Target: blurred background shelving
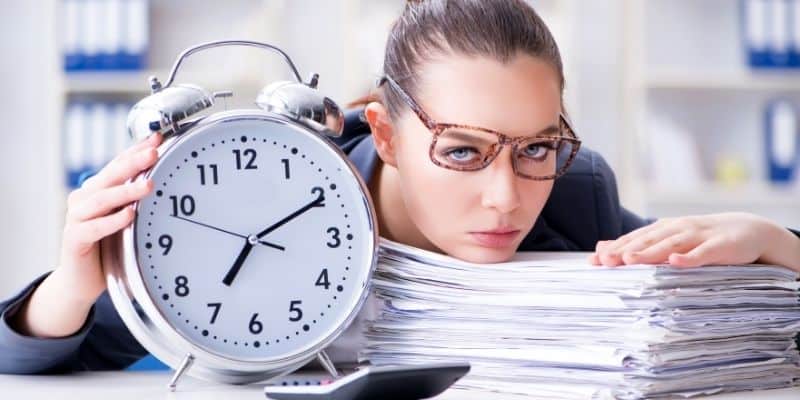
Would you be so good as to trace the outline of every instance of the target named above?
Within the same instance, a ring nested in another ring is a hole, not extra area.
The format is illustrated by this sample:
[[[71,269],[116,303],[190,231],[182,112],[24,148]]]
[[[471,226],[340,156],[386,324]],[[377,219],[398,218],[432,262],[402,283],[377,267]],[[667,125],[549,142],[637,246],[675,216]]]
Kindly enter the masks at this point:
[[[625,204],[642,214],[659,217],[727,211],[749,211],[772,218],[788,226],[800,226],[800,187],[796,182],[771,182],[768,176],[765,143],[765,109],[772,100],[783,99],[800,108],[800,71],[796,68],[754,68],[748,64],[745,2],[729,0],[694,1],[690,0],[626,0],[624,7],[625,31],[623,38],[625,45],[623,89],[625,98],[623,113],[626,123],[622,169],[618,170]],[[792,2],[785,2],[784,12],[793,13]],[[723,183],[726,169],[735,176]]]

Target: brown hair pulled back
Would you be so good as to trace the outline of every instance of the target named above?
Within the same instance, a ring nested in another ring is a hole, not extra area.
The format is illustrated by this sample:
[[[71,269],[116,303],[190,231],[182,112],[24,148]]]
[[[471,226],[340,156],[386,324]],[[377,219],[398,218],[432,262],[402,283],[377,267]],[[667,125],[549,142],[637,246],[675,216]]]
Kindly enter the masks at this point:
[[[530,55],[549,63],[557,73],[562,94],[565,85],[562,61],[556,42],[545,24],[532,7],[522,0],[409,0],[401,15],[392,25],[386,45],[383,67],[383,73],[392,77],[413,97],[417,93],[419,81],[417,73],[426,61],[451,53],[492,58],[501,62],[507,62],[519,53]],[[354,101],[349,106],[362,106],[372,101],[382,102],[388,109],[391,119],[397,119],[404,105],[399,96],[386,85],[381,89]]]

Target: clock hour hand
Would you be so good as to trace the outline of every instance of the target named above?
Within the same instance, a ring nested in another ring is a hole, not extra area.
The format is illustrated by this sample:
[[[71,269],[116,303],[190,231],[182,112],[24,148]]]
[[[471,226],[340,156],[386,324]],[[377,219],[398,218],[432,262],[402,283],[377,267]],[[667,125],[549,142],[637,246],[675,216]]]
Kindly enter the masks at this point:
[[[227,273],[222,281],[224,285],[230,286],[241,268],[245,260],[251,251],[253,246],[250,241],[246,241],[245,244],[234,262],[232,266]]]
[[[171,215],[174,217],[182,220],[188,222],[201,226],[215,230],[234,236],[245,239],[248,239],[248,237],[244,235],[233,232],[217,227],[183,217],[176,215]],[[283,251],[285,250],[285,247],[266,241],[260,240],[259,239],[258,243],[268,247],[274,248]]]
[[[273,231],[314,207],[323,207],[325,199],[324,194],[321,189],[315,188],[311,190],[314,192],[319,190],[319,194],[317,198],[284,218],[268,227],[256,235],[259,240],[266,235]]]

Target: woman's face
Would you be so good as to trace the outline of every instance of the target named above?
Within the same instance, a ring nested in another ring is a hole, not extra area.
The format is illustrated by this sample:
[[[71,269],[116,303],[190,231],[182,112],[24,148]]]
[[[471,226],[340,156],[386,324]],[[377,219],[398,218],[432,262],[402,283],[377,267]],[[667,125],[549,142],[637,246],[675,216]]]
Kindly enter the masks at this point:
[[[531,230],[552,189],[553,180],[537,181],[517,177],[513,170],[510,146],[505,146],[492,163],[482,170],[466,172],[445,169],[431,162],[429,155],[432,134],[413,112],[407,111],[399,118],[395,127],[395,154],[402,196],[410,218],[427,240],[441,251],[464,260],[482,263],[502,262],[512,257],[523,239]],[[559,124],[561,97],[558,75],[553,67],[532,56],[518,55],[505,64],[492,59],[453,55],[426,63],[421,72],[418,90],[414,96],[424,111],[437,122],[462,124],[491,129],[513,137],[534,135]],[[509,232],[503,234],[488,232]]]

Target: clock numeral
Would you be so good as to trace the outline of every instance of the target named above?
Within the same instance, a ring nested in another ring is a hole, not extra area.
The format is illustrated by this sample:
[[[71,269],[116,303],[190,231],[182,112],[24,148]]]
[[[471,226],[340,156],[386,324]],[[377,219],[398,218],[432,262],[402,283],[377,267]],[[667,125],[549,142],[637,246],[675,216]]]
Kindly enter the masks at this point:
[[[162,255],[167,255],[171,249],[173,241],[170,235],[166,234],[164,234],[159,237],[158,242],[160,246],[164,249]]]
[[[326,243],[328,247],[332,248],[336,248],[340,246],[341,242],[340,238],[339,237],[340,232],[338,228],[334,227],[329,227],[326,232],[329,234],[332,234],[331,239],[333,242],[329,241]]]
[[[254,149],[249,148],[242,151],[238,149],[232,150],[236,157],[236,166],[237,170],[242,170],[242,160],[243,156],[246,157],[250,157],[243,169],[257,169],[257,167],[254,163],[257,154]]]
[[[175,281],[176,286],[175,290],[175,294],[180,297],[186,297],[190,292],[188,285],[188,277],[180,275],[182,276],[176,276]]]
[[[315,284],[315,286],[324,286],[325,289],[328,290],[330,285],[327,268],[323,268]]]
[[[172,206],[173,210],[172,215],[177,217],[179,210],[182,215],[189,216],[193,214],[195,210],[195,200],[191,195],[187,195],[181,196],[180,201],[178,200],[177,196],[168,196],[172,202]]]
[[[281,159],[281,161],[284,165],[285,179],[290,179],[290,174],[289,159]]]
[[[249,323],[249,329],[252,334],[258,334],[262,332],[263,328],[263,324],[255,319],[258,317],[258,313],[254,313]]]
[[[303,303],[299,300],[292,300],[290,303],[290,307],[289,309],[290,313],[295,313],[294,317],[290,316],[289,319],[290,321],[295,322],[300,321],[302,318],[303,314],[302,310],[298,307],[295,307],[302,304]]]
[[[213,185],[218,185],[218,168],[217,164],[209,164],[208,166],[211,171],[211,180]],[[200,171],[200,177],[201,185],[206,185],[206,176],[205,169],[206,165],[201,164],[196,166]]]
[[[208,303],[207,306],[214,309],[210,322],[210,324],[214,324],[215,322],[221,307],[222,303]]]
[[[325,200],[324,189],[320,187],[316,186],[318,187],[313,187],[311,191],[313,195],[314,194],[317,194],[317,201],[316,206],[320,207],[324,207],[325,206],[324,202]]]

